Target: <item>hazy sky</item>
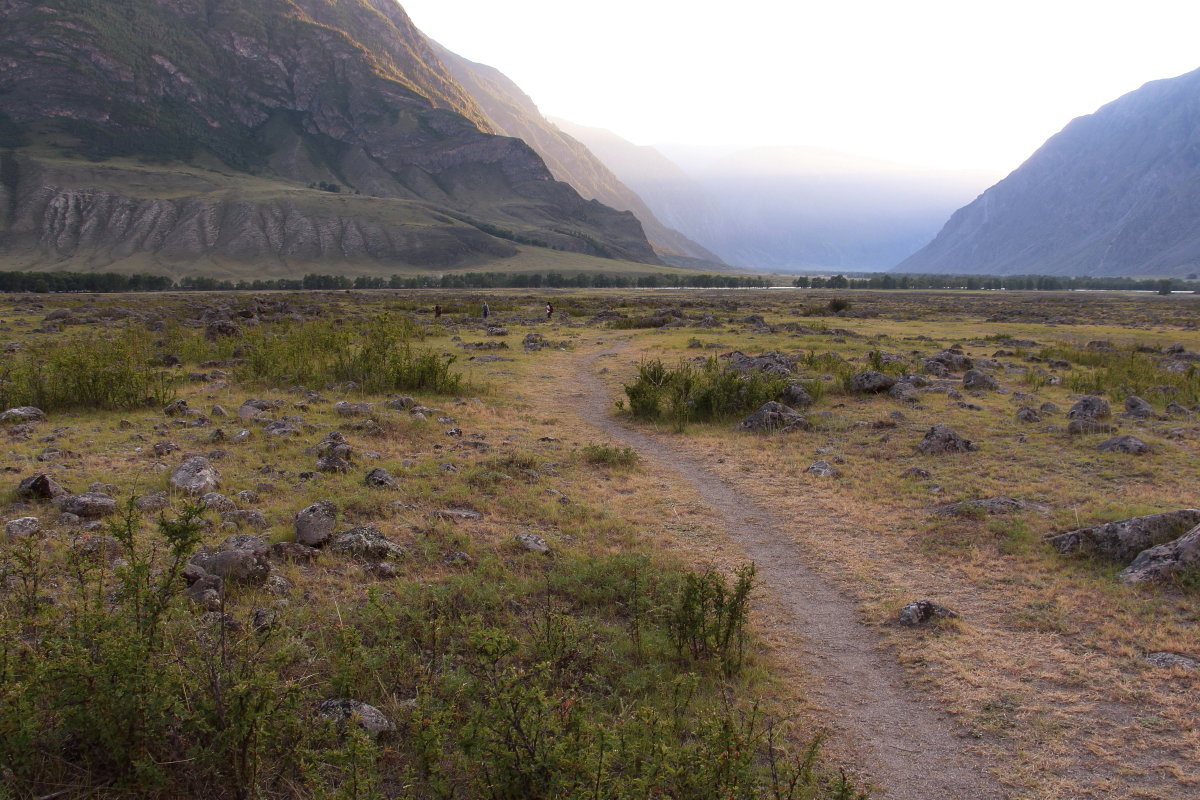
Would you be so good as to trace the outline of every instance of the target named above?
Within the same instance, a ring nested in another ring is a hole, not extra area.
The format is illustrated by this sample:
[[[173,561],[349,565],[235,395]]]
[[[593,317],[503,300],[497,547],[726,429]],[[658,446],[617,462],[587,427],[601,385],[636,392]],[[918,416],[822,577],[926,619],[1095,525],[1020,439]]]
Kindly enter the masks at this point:
[[[466,58],[498,68],[530,94],[544,114],[608,129],[639,144],[798,145],[827,147],[908,164],[1009,172],[1069,121],[1151,80],[1175,76],[1200,67],[1200,4],[1189,0],[830,0],[603,0],[401,0],[401,4],[424,33]]]

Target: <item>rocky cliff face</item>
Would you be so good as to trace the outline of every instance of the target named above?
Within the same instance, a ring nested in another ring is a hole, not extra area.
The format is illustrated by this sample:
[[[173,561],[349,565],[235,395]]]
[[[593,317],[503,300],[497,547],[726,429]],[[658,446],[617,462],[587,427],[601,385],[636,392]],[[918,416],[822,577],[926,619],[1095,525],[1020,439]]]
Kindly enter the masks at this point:
[[[1200,271],[1200,70],[1176,78],[1152,82],[1087,116],[1076,119],[1039,149],[1029,160],[971,204],[955,212],[934,241],[898,265],[896,271],[992,274],[1117,275],[1180,276]]]
[[[522,139],[538,153],[556,178],[571,185],[584,197],[591,198],[616,209],[632,211],[641,222],[651,243],[660,254],[680,256],[713,264],[721,264],[717,256],[678,231],[663,224],[637,193],[624,183],[582,143],[563,131],[543,116],[531,99],[513,82],[499,71],[489,66],[472,62],[431,41],[435,53],[451,74],[480,106],[494,129],[502,134]]]
[[[461,254],[512,251],[510,240],[603,256],[658,263],[636,218],[587,200],[553,178],[542,161],[524,142],[495,134],[486,115],[446,70],[397,4],[382,0],[0,0],[0,146],[10,147],[0,245],[10,255],[32,247],[48,258],[103,263],[105,256],[142,249],[181,259],[212,254],[236,258],[287,257],[294,249],[317,258],[341,252],[348,258],[395,259],[430,267],[454,264]],[[255,184],[162,198],[158,178],[131,160],[176,162],[255,179]],[[338,194],[393,200],[367,220],[355,216],[372,204],[349,200],[337,214],[312,186],[338,190]],[[77,183],[87,170],[61,168],[64,155],[108,162],[126,175],[90,173],[93,183]]]

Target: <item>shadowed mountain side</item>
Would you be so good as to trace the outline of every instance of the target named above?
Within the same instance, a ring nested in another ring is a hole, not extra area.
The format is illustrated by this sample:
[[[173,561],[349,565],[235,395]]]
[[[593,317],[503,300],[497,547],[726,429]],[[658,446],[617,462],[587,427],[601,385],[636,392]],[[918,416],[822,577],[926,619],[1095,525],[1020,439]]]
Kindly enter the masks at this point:
[[[490,124],[497,132],[524,140],[540,155],[556,178],[573,186],[583,197],[595,199],[615,209],[632,211],[642,223],[648,238],[661,255],[677,255],[714,264],[722,263],[716,255],[659,221],[645,202],[580,142],[557,127],[542,115],[532,100],[511,80],[495,68],[470,61],[431,41],[435,53],[451,74],[467,91],[487,115]]]
[[[896,271],[995,274],[1182,276],[1200,270],[1200,70],[1175,78],[1151,82],[1088,115],[1074,120],[1048,141],[1023,164],[971,204],[955,212],[933,242],[895,267]]]
[[[132,0],[119,4],[90,0],[8,1],[0,41],[0,147],[15,148],[4,160],[0,252],[12,256],[34,246],[46,259],[102,266],[112,252],[159,247],[162,235],[116,241],[111,208],[145,209],[155,190],[137,164],[176,164],[254,178],[254,196],[309,191],[390,198],[424,205],[425,220],[390,215],[387,248],[365,248],[370,257],[433,267],[458,263],[459,244],[440,250],[429,235],[428,213],[439,208],[448,228],[474,227],[465,237],[496,240],[469,252],[512,251],[511,241],[646,263],[659,263],[635,216],[582,198],[568,185],[555,181],[541,159],[522,140],[494,135],[486,114],[452,78],[399,6],[388,0]],[[198,228],[177,236],[190,244],[171,253],[174,261],[196,258],[287,258],[288,249],[278,237],[263,236],[263,247],[229,249],[228,225],[258,213],[246,210],[231,215],[229,202],[255,205],[259,199],[207,196],[195,204]],[[279,204],[271,197],[262,211],[268,219],[283,214],[296,228],[330,229],[327,216],[309,216],[311,204]],[[89,172],[55,166],[73,155],[134,172],[121,181],[104,174],[98,184],[70,183]],[[54,227],[64,218],[87,236],[64,235]],[[58,182],[32,187],[25,181],[48,174]],[[157,202],[153,216],[163,224],[173,216]],[[353,218],[336,215],[352,240]],[[114,184],[125,184],[128,194],[113,193]],[[69,207],[66,217],[45,212]],[[212,219],[221,219],[220,234],[214,233]],[[176,195],[170,203],[185,203],[188,195]],[[337,258],[337,248],[317,250]]]

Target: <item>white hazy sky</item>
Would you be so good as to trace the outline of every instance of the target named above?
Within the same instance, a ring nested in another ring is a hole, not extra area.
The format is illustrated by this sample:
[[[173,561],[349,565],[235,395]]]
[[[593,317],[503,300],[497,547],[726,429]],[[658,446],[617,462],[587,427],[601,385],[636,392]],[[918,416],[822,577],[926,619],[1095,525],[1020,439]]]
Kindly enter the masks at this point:
[[[1200,67],[1200,4],[1190,0],[870,0],[603,0],[401,0],[401,4],[423,32],[466,58],[498,68],[525,90],[544,114],[610,130],[640,145],[668,142],[707,145],[797,145],[823,147],[910,164],[1008,173],[1071,119],[1089,112],[1150,80],[1172,77]]]

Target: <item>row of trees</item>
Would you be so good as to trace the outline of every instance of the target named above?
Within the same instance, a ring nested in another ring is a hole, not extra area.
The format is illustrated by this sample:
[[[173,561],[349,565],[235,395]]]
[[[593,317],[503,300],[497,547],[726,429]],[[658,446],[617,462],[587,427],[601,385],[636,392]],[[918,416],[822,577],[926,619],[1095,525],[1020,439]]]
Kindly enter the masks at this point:
[[[830,277],[816,277],[802,276],[794,279],[793,286],[804,288],[908,290],[1024,290],[1028,291],[1117,290],[1155,291],[1165,295],[1175,290],[1200,291],[1200,282],[1190,275],[1188,280],[1174,279],[1119,277],[1069,277],[1030,275],[1007,276],[919,274],[894,274],[886,273],[863,278],[848,278],[841,274]]]

